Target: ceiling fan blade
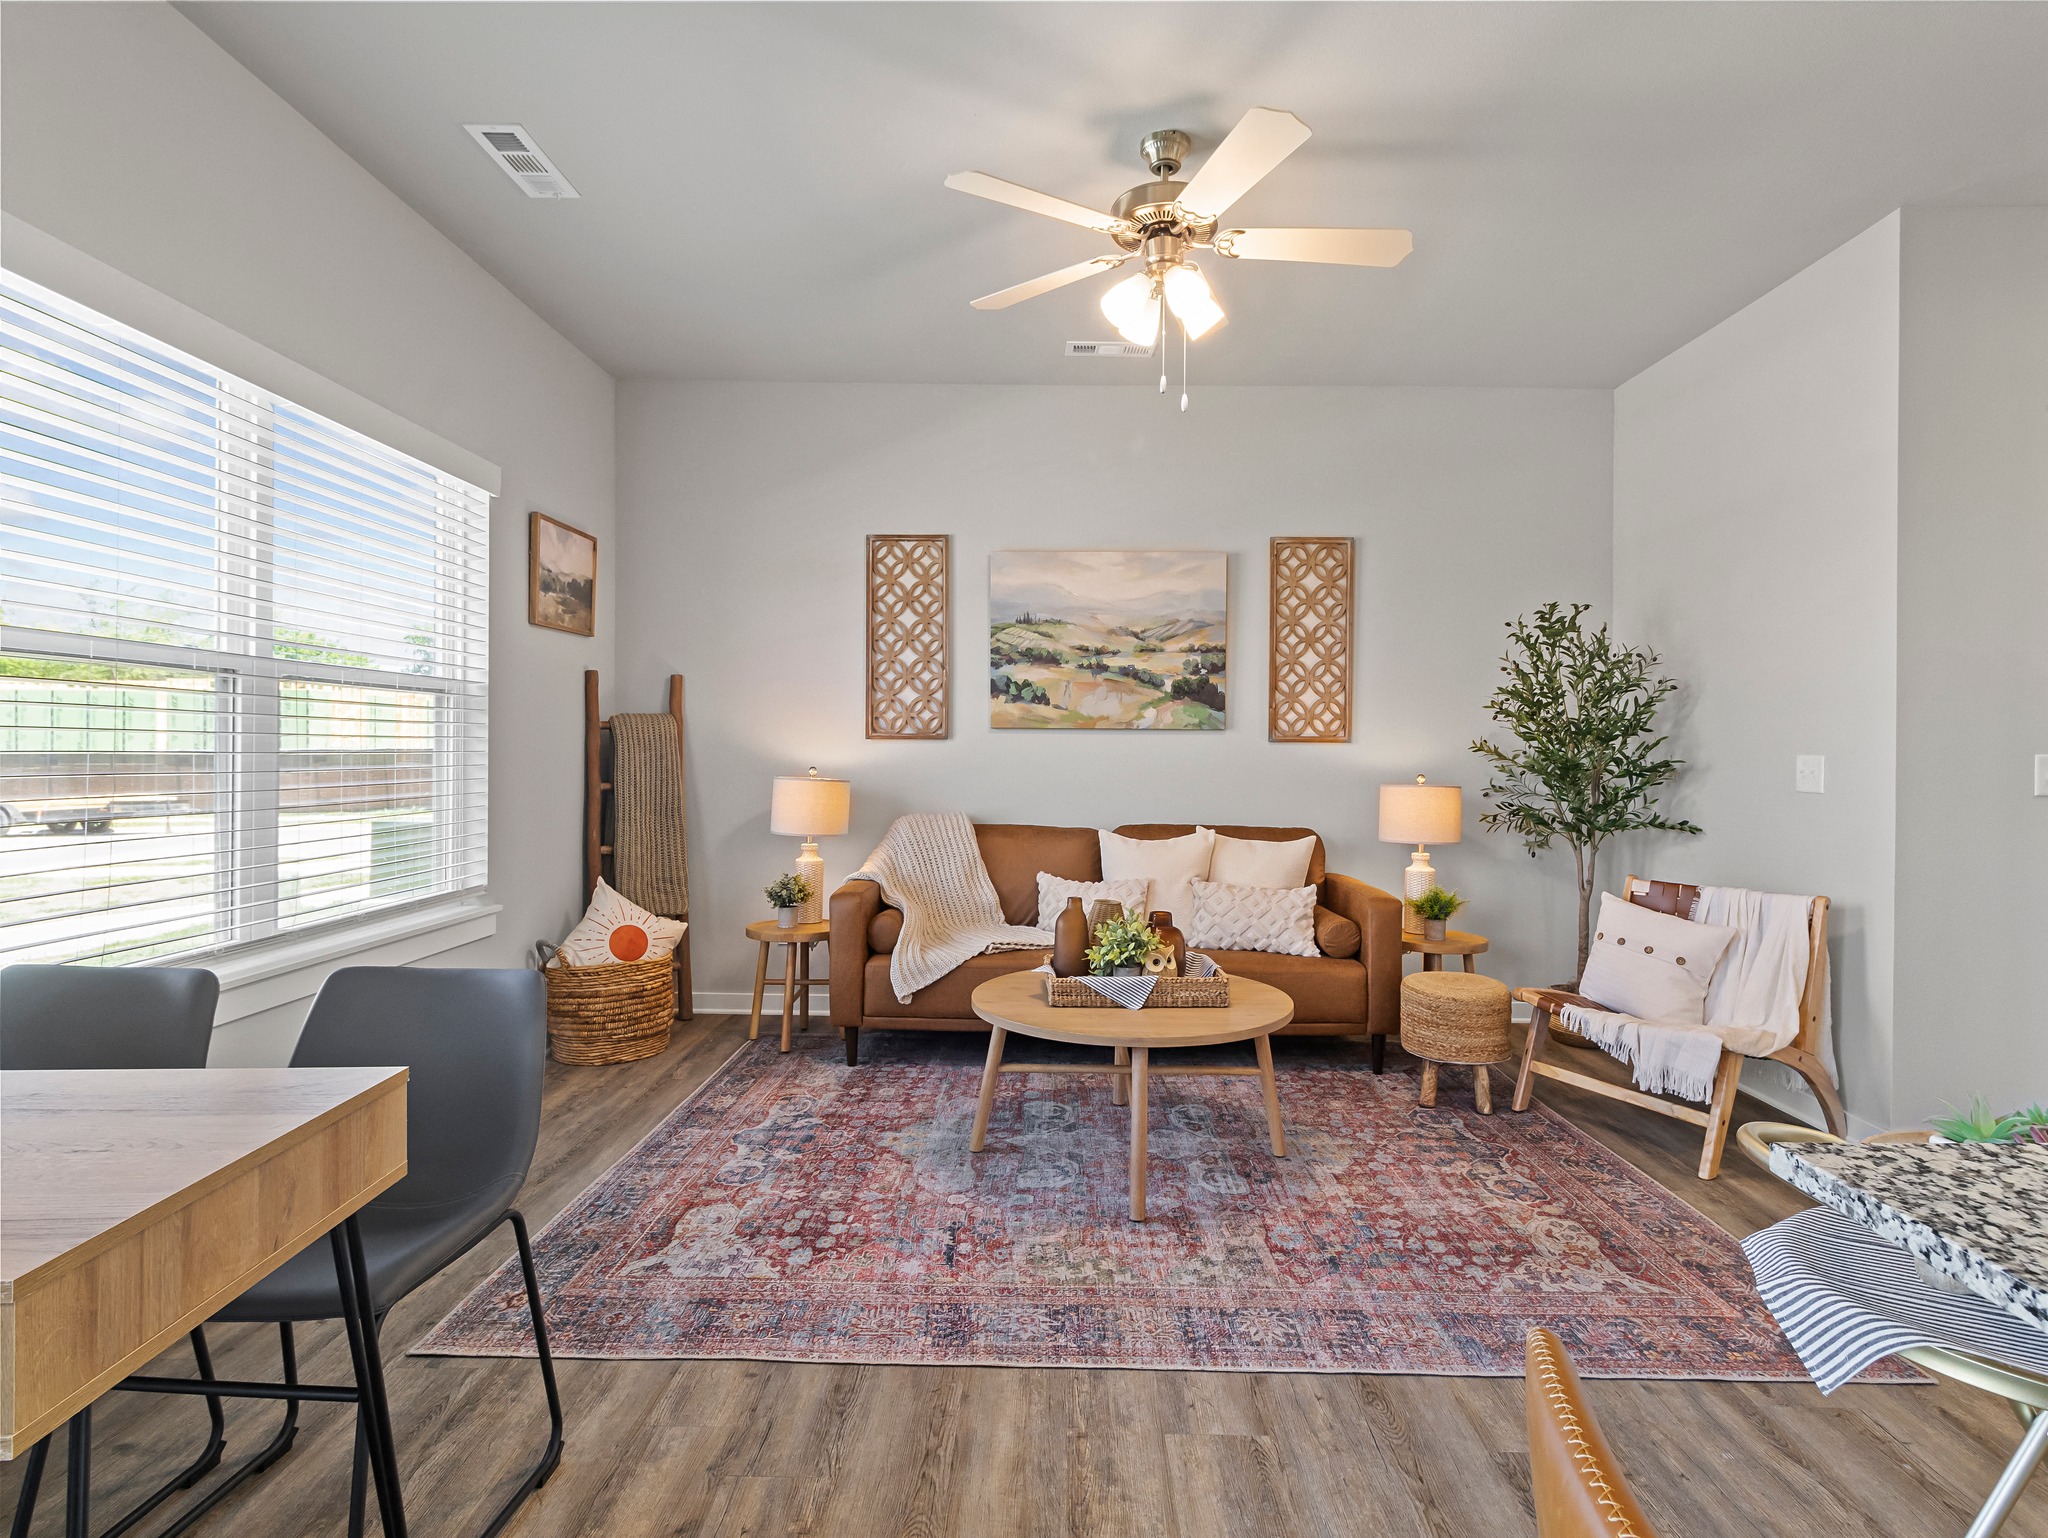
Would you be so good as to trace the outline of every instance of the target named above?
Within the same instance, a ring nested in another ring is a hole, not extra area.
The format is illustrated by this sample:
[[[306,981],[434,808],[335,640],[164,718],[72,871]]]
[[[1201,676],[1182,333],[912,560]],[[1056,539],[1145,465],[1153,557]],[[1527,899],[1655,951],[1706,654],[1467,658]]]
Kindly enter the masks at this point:
[[[1108,234],[1132,229],[1128,222],[1113,215],[1088,208],[1082,205],[983,173],[970,171],[952,174],[946,178],[945,185],[949,188]]]
[[[1096,274],[1121,266],[1129,258],[1122,256],[1104,256],[1091,259],[981,297],[971,301],[971,307],[980,310],[996,310],[1008,307]]]
[[[1216,219],[1311,136],[1311,130],[1290,112],[1258,107],[1251,108],[1210,155],[1177,199],[1185,212]]]
[[[1213,246],[1220,255],[1232,258],[1342,264],[1385,268],[1398,265],[1414,249],[1411,231],[1396,229],[1324,228],[1268,228],[1218,231]]]

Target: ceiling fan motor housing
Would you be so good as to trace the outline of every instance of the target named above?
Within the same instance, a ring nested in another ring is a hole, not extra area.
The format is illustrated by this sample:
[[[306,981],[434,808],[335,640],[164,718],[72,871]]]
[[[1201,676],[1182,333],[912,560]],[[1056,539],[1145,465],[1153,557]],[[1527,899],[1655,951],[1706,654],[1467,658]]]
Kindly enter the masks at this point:
[[[1177,174],[1191,149],[1191,139],[1184,131],[1168,129],[1153,131],[1145,136],[1140,145],[1141,158],[1157,178],[1167,179]]]
[[[1180,207],[1177,199],[1187,184],[1170,179],[1141,184],[1127,190],[1114,201],[1111,212],[1131,225],[1130,232],[1119,232],[1113,237],[1124,250],[1135,252],[1144,247],[1148,260],[1153,260],[1152,241],[1169,236],[1184,244],[1206,244],[1214,235],[1216,220],[1197,220]]]

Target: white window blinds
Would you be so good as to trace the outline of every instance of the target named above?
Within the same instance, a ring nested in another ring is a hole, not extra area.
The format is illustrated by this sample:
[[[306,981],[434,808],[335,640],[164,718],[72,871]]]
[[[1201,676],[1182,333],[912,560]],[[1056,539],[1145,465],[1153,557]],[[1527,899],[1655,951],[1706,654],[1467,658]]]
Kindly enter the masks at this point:
[[[12,275],[0,271],[0,961],[130,962],[196,955],[482,886],[485,882],[488,496],[481,490]]]

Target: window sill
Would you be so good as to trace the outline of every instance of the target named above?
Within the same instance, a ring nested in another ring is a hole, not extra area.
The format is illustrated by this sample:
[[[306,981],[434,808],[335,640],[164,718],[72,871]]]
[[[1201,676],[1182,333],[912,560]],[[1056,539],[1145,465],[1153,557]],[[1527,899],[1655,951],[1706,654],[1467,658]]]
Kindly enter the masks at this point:
[[[343,965],[404,965],[494,935],[502,906],[472,898],[456,899],[347,926],[314,936],[268,944],[210,963],[222,985],[216,1027],[314,996],[328,975]]]

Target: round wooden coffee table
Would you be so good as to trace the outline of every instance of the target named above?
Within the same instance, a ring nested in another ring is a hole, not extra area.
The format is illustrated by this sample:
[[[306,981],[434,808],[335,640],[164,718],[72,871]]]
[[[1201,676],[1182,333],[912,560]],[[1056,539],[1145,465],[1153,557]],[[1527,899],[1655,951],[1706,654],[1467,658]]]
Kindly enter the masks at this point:
[[[969,1147],[976,1153],[983,1149],[999,1076],[1005,1073],[1099,1074],[1112,1076],[1112,1102],[1122,1104],[1127,1083],[1131,1110],[1130,1153],[1130,1217],[1137,1222],[1146,1217],[1146,1159],[1148,1080],[1151,1075],[1258,1076],[1262,1082],[1272,1153],[1284,1158],[1286,1151],[1269,1036],[1292,1019],[1293,1002],[1285,992],[1250,979],[1232,976],[1230,1005],[1220,1008],[1123,1008],[1105,1000],[1101,1008],[1055,1008],[1045,998],[1046,974],[1026,971],[1009,974],[977,986],[971,1000],[975,1013],[991,1025],[991,1040]],[[1067,1043],[1113,1048],[1114,1062],[1107,1064],[1004,1063],[1006,1040],[1011,1033]],[[1204,1046],[1248,1040],[1255,1045],[1256,1067],[1212,1066],[1152,1067],[1149,1056],[1154,1049]]]

